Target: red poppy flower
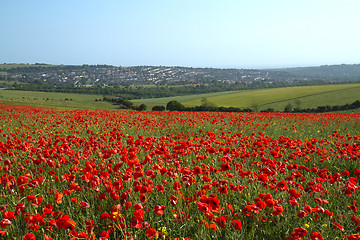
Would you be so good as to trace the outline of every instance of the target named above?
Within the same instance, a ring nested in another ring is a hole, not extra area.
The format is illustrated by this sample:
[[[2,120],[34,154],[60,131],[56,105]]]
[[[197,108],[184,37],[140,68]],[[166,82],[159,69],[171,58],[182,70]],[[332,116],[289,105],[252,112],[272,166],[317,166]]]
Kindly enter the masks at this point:
[[[265,202],[264,202],[260,199],[256,202],[256,206],[262,209],[265,209],[267,206]]]
[[[274,212],[271,214],[275,216],[281,215],[284,216],[282,215],[283,211],[283,207],[281,206],[274,206]]]
[[[139,197],[141,202],[143,203],[147,201],[146,195],[144,194],[140,194],[140,196]]]
[[[220,227],[225,228],[225,225],[228,220],[230,220],[230,216],[226,215],[223,215],[221,216],[216,219],[217,223]]]
[[[3,213],[4,219],[9,219],[10,220],[14,218],[16,219],[15,213],[11,211],[7,211]]]
[[[4,219],[0,221],[0,227],[3,228],[8,227],[6,226],[11,225],[11,221],[8,219]]]
[[[159,232],[156,230],[152,228],[148,228],[146,231],[146,237],[150,238],[151,239],[155,238],[153,237],[157,238],[159,236]]]
[[[156,205],[154,208],[154,213],[156,213],[158,215],[163,215],[164,213],[164,209],[165,211],[166,206],[160,205]]]
[[[178,182],[174,182],[173,184],[173,188],[176,192],[177,191],[181,189],[181,184]]]
[[[302,227],[294,229],[295,236],[296,235],[300,237],[304,237],[307,233],[307,230],[305,228]]]
[[[56,192],[55,195],[55,201],[57,204],[61,204],[62,203],[63,193],[59,192]]]
[[[69,215],[65,215],[60,218],[56,220],[56,226],[60,229],[71,229],[73,230],[75,228],[76,224],[73,220],[71,220]]]
[[[242,228],[241,222],[237,220],[232,220],[231,224],[232,228],[234,228],[236,230],[241,230]]]
[[[86,209],[90,208],[90,204],[86,202],[82,201],[80,201],[81,207],[82,209]]]
[[[343,231],[341,232],[345,231],[344,227],[339,224],[336,222],[334,222],[333,225],[333,229]]]
[[[270,208],[272,208],[275,204],[274,200],[269,198],[265,200],[266,205]]]
[[[100,217],[101,220],[104,220],[110,217],[111,216],[107,213],[105,212],[101,214]]]
[[[359,225],[359,218],[356,216],[352,216],[351,219],[355,224],[356,226]]]
[[[55,240],[53,238],[48,235],[44,234],[43,233],[44,240]]]
[[[227,194],[228,193],[227,186],[221,186],[223,187],[219,187],[218,190],[219,192],[223,194]]]
[[[346,170],[344,170],[341,175],[344,177],[348,177],[349,176],[349,172]]]
[[[164,193],[165,192],[165,188],[161,185],[157,185],[156,187],[159,192]]]
[[[323,240],[322,233],[313,231],[310,238],[312,239],[310,240]]]
[[[143,219],[143,217],[145,213],[144,211],[139,209],[140,210],[136,210],[134,213],[134,217],[140,221],[140,223]]]
[[[27,233],[29,234],[24,235],[23,238],[25,240],[35,240],[35,235],[33,234]]]

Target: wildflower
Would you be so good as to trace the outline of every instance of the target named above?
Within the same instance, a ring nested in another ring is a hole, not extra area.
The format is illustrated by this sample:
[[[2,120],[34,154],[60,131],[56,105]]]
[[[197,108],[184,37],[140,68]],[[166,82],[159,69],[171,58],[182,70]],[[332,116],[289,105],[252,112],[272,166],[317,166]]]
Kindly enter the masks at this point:
[[[24,235],[23,238],[25,240],[35,240],[35,235],[33,234],[27,233],[29,234]]]
[[[217,226],[214,224],[210,224],[210,226],[209,226],[212,230],[217,231]]]
[[[81,207],[82,209],[86,209],[90,208],[90,204],[86,202],[82,201],[80,201]]]
[[[281,206],[274,206],[274,213],[273,211],[272,215],[276,216],[280,215],[283,216],[282,212],[283,214],[283,207]]]
[[[5,219],[9,219],[10,220],[14,218],[15,220],[16,218],[16,217],[14,213],[15,212],[9,211],[7,211],[3,213],[3,215]]]
[[[0,223],[0,227],[3,228],[4,228],[9,225],[11,225],[11,221],[8,219],[3,219]]]
[[[76,225],[76,223],[72,220],[71,220],[69,215],[65,215],[55,221],[56,222],[56,226],[60,229],[69,229],[74,230],[74,229]]]
[[[153,239],[155,237],[156,239],[159,235],[159,232],[152,228],[148,228],[146,231],[146,237],[151,238],[149,239]]]
[[[223,187],[219,187],[218,190],[219,192],[223,194],[227,194],[228,193],[227,186],[221,186]]]
[[[61,204],[62,203],[63,193],[59,192],[56,192],[55,195],[55,201],[57,204]]]
[[[359,225],[359,218],[356,216],[352,216],[351,219],[355,224],[356,226]]]
[[[300,237],[305,237],[303,236],[307,235],[307,230],[304,228],[301,227],[299,228],[294,229],[295,236],[296,235]]]
[[[231,224],[232,228],[234,228],[236,230],[241,230],[242,229],[242,225],[240,221],[236,220],[232,220]]]
[[[174,182],[173,185],[173,190],[176,191],[180,190],[181,188],[181,184],[178,182]]]
[[[140,194],[140,196],[139,197],[141,202],[143,203],[147,201],[146,195],[144,194]]]
[[[226,215],[223,215],[221,216],[216,219],[217,223],[220,227],[225,228],[225,225],[228,220],[230,220],[230,216]]]
[[[334,222],[333,225],[333,229],[343,231],[341,232],[345,231],[343,226],[340,225],[336,222]]]
[[[165,192],[165,188],[161,185],[157,185],[156,187],[159,192],[164,193]]]
[[[311,239],[312,240],[323,240],[323,238],[321,234],[323,233],[313,231],[310,237]]]
[[[351,234],[353,235],[348,235],[347,238],[349,240],[356,240],[360,239],[360,234]]]
[[[104,220],[110,217],[111,216],[107,213],[105,212],[101,214],[100,217],[101,220]]]
[[[160,231],[162,235],[167,236],[168,235],[167,230],[168,229],[164,226],[165,227],[161,227],[157,230]]]
[[[154,213],[156,213],[158,215],[163,215],[164,213],[164,209],[165,211],[166,206],[160,205],[156,205],[154,208]]]

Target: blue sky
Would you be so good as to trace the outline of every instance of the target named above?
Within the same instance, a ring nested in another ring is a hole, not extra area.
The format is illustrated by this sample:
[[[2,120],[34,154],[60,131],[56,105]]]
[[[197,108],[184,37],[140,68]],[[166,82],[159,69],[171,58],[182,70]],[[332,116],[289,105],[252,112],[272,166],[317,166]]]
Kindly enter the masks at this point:
[[[64,0],[60,1],[38,0],[0,0],[0,63],[32,63],[41,62],[53,64],[108,64],[118,66],[151,65],[203,67],[238,68],[269,68],[334,64],[351,64],[360,63],[360,0],[354,0],[232,0],[136,0],[132,1],[112,0]]]

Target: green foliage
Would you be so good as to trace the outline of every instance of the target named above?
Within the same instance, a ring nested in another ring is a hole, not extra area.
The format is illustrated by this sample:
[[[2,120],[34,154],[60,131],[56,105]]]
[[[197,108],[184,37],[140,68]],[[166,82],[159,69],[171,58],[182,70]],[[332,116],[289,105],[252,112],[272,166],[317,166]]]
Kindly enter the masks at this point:
[[[165,111],[165,107],[164,106],[156,105],[158,106],[153,106],[152,109],[152,111]]]
[[[145,111],[147,108],[148,107],[144,104],[141,104],[138,108],[137,110],[141,111]]]
[[[168,102],[166,106],[166,109],[170,111],[181,111],[185,109],[185,108],[180,102],[173,100],[169,102]]]
[[[292,112],[293,108],[292,104],[290,103],[286,105],[284,109],[284,112]]]
[[[120,97],[105,97],[107,96],[103,97],[103,101],[110,102],[117,105],[122,109],[131,109],[135,110],[142,111],[146,110],[147,106],[145,104],[141,104],[138,106],[134,105],[131,101],[119,98]]]
[[[207,108],[211,108],[216,107],[216,104],[215,104],[211,102],[205,97],[201,99],[201,104],[200,106]]]
[[[297,112],[302,113],[300,112],[315,113],[331,112],[342,111],[346,111],[360,108],[360,100],[356,100],[356,101],[350,104],[340,105],[328,106],[330,105],[323,106],[319,106],[316,108],[308,108],[304,109],[296,108],[292,109],[292,105],[290,104],[288,104],[285,108],[284,112]]]
[[[83,94],[63,93],[55,92],[46,92],[28,91],[6,90],[0,90],[0,95],[2,96],[0,99],[0,104],[23,105],[42,107],[47,107],[67,109],[94,109],[111,110],[115,110],[116,106],[111,103],[102,101],[103,96],[99,95]]]

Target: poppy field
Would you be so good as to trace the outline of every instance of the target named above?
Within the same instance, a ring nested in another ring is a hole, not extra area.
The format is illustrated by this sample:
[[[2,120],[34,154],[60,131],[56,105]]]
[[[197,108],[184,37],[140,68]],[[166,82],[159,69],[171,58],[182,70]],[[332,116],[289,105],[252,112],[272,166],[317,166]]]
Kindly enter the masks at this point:
[[[360,114],[225,113],[195,112],[152,112],[91,110],[64,110],[23,106],[0,105],[0,239],[101,239],[284,239],[360,239],[359,211],[360,197]]]

